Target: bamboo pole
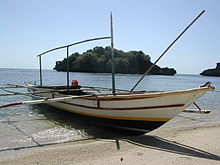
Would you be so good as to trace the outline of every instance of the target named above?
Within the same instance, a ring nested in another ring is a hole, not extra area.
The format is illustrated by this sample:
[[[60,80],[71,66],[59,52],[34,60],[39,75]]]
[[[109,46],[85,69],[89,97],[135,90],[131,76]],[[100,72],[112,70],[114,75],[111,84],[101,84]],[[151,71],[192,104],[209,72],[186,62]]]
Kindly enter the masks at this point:
[[[110,13],[110,23],[111,37],[111,52],[112,60],[111,64],[113,65],[111,65],[112,71],[112,92],[114,96],[115,94],[115,67],[114,54],[114,50],[113,35],[113,20],[112,13]]]
[[[67,52],[67,90],[69,90],[69,46],[66,47],[67,51],[66,54]]]
[[[7,90],[5,89],[16,88],[27,88],[34,89],[37,87],[35,86],[29,86],[15,85],[11,84],[10,86],[0,86],[0,90],[1,90],[12,93],[18,93],[16,94],[10,94],[4,93],[6,94],[0,94],[0,96],[4,96],[19,95],[18,92],[14,91]],[[81,86],[81,88],[79,89],[69,89],[70,92],[71,91],[112,91],[112,89],[111,88],[101,87],[96,87],[92,86],[94,87],[88,86]],[[40,91],[24,93],[20,92],[22,94],[33,94],[44,93],[48,93],[63,92],[68,91],[68,89],[51,89],[41,88],[47,91]],[[114,90],[124,92],[129,92],[129,90],[117,89]],[[39,89],[41,89],[40,87]],[[87,89],[88,88],[90,89]]]
[[[47,91],[43,91],[29,92],[19,92],[3,89],[2,90],[6,92],[9,92],[7,93],[0,94],[0,96],[7,96],[22,95],[26,95],[30,94],[31,95],[35,94],[50,93],[54,93],[63,92],[70,91],[68,92],[77,91],[99,91],[97,92],[104,91],[111,91],[113,90],[109,88],[95,87],[86,87],[78,89],[60,89],[48,90],[44,89]],[[115,89],[118,91],[129,92],[128,90]],[[84,89],[84,88],[90,88],[88,89]]]
[[[39,56],[39,68],[40,66],[39,70],[40,74],[39,72],[40,76],[40,86],[42,86],[42,63],[41,56]]]
[[[66,45],[54,48],[46,51],[36,56],[41,56],[48,53],[56,50],[61,49],[68,47],[69,47],[83,43],[97,40],[109,39],[112,37],[97,37],[99,38],[94,38],[81,41]]]
[[[0,109],[3,108],[14,106],[21,105],[27,105],[40,104],[45,103],[56,102],[65,100],[69,100],[78,98],[91,97],[91,95],[85,95],[81,96],[73,96],[61,98],[49,99],[47,98],[38,100],[30,101],[24,101],[13,103],[8,104],[4,105],[2,105],[1,104]]]
[[[165,50],[159,57],[151,66],[149,69],[148,67],[148,69],[138,81],[130,91],[131,93],[142,80],[152,69],[156,64],[166,53],[174,44],[190,27],[205,11],[204,9],[188,26],[178,35],[178,36]]]
[[[31,95],[35,94],[50,93],[54,93],[63,92],[70,91],[68,92],[75,91],[111,91],[111,89],[98,89],[93,88],[89,89],[66,89],[56,90],[58,89],[50,90],[43,91],[29,92],[19,92],[3,89],[2,90],[7,92],[9,93],[0,94],[0,96],[6,96],[21,95]]]
[[[27,88],[27,86],[17,85],[7,84],[11,86],[0,86],[0,89],[15,88]]]
[[[183,112],[190,113],[198,113],[207,114],[211,112],[211,110],[205,110],[191,109],[187,109],[183,110]]]
[[[24,101],[13,103],[8,104],[4,105],[2,105],[1,104],[0,109],[3,108],[14,106],[23,105],[29,105],[40,104],[49,103],[62,101],[67,100],[71,100],[81,98],[93,97],[97,98],[97,96],[107,96],[112,94],[91,94],[93,95],[88,95],[74,96],[70,96],[58,98],[46,98],[42,99],[44,98],[38,100]]]
[[[37,91],[39,92],[20,92],[14,91],[3,89],[2,90],[9,93],[6,93],[0,94],[0,96],[8,96],[21,95],[32,96],[32,94],[45,93],[49,93],[45,91],[43,92]]]
[[[111,88],[101,87],[96,87],[84,86],[80,86],[83,88],[93,88],[97,89],[95,88],[100,89],[106,89],[112,91],[112,89]],[[116,91],[129,92],[129,90],[117,89],[115,89]]]

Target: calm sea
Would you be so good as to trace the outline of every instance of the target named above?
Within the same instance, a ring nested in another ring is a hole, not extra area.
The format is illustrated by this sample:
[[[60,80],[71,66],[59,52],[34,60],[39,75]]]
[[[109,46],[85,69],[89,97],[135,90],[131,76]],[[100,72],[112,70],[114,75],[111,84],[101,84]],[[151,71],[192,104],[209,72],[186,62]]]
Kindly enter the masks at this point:
[[[96,137],[106,138],[119,135],[118,134],[104,128],[85,123],[79,119],[73,118],[66,113],[54,110],[50,108],[34,105],[30,106],[20,106],[0,109],[0,152],[15,149],[66,142],[79,140]],[[211,81],[212,85],[216,87],[216,91],[220,91],[220,77],[206,77],[198,75],[182,75],[178,74],[174,76],[146,76],[136,90],[167,91],[194,88],[201,86],[207,81]],[[202,108],[212,110],[211,114],[198,114],[182,113],[178,116],[160,128],[161,129],[186,125],[212,123],[220,122],[220,92],[208,92],[200,98],[197,102]],[[4,69],[0,68],[0,86],[4,86],[8,84],[16,84],[23,85],[25,81],[39,84],[39,74],[38,70],[30,69]],[[95,73],[70,73],[70,80],[78,80],[80,85],[89,86],[98,86],[111,88],[111,74]],[[66,85],[66,73],[62,72],[58,72],[51,70],[43,70],[43,85]],[[116,88],[130,90],[139,78],[142,75],[124,74],[116,74]],[[25,100],[30,100],[30,98],[26,96],[9,96],[7,97],[0,97],[0,105]],[[16,91],[22,92],[26,92],[25,89],[16,89]],[[0,91],[1,94],[6,92]]]

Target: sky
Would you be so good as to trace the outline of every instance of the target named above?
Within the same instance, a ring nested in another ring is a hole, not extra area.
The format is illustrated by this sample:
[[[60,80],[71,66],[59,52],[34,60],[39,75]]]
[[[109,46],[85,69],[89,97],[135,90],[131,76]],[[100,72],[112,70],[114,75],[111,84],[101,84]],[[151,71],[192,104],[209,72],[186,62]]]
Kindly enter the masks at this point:
[[[204,70],[210,68],[215,68],[217,62],[220,62],[220,0],[79,0],[0,0],[0,68],[20,68],[35,69],[39,68],[39,63],[37,55],[49,49],[91,38],[109,36],[110,34],[110,11],[113,15],[114,35],[114,45],[116,49],[127,51],[133,50],[138,51],[142,51],[150,56],[153,63],[167,47],[188,25],[202,10],[206,11],[177,42],[157,64],[162,67],[166,67],[175,68],[178,74],[198,74]],[[42,64],[44,69],[53,69],[56,61],[61,60],[66,57],[66,50],[58,50],[42,57]],[[110,46],[110,40],[103,40],[79,45],[70,48],[70,54],[76,52],[81,53],[96,46]]]

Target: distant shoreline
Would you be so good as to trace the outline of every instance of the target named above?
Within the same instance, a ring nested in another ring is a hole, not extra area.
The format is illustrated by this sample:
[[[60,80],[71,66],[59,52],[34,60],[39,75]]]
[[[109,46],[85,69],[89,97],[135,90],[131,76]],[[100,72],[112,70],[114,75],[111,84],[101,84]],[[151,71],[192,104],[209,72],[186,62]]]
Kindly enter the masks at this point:
[[[5,67],[1,68],[0,66],[0,69],[4,69],[15,70],[15,69],[20,70],[37,70],[39,73],[39,68],[6,68],[8,67],[4,68]],[[198,76],[201,74],[193,73],[177,73],[173,76],[180,75],[198,75]],[[48,71],[61,72],[66,72],[64,71],[57,71],[53,69],[41,69],[44,70]],[[88,72],[69,72],[72,73],[90,73]],[[116,73],[116,75],[119,74],[124,74],[122,73]],[[112,74],[110,73],[102,73],[105,74]],[[157,76],[163,76],[161,75],[154,75]],[[141,74],[136,74],[137,75],[143,75]],[[132,75],[136,75],[134,74],[132,74]],[[100,74],[102,74],[101,72]]]

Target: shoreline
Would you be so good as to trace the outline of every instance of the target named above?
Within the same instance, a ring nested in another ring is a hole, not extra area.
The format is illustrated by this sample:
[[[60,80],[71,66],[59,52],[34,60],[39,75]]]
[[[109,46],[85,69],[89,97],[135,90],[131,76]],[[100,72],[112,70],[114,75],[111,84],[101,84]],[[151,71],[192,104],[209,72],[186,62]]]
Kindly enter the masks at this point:
[[[140,136],[128,136],[110,139],[105,139],[97,138],[57,144],[53,144],[45,146],[0,152],[0,164],[8,165],[13,164],[17,165],[42,164],[54,165],[59,164],[78,164],[82,165],[95,164],[124,164],[129,165],[138,164],[142,165],[147,164],[213,164],[220,164],[220,139],[219,141],[220,133],[220,123],[211,124],[205,123],[207,124],[170,128],[160,128]]]

